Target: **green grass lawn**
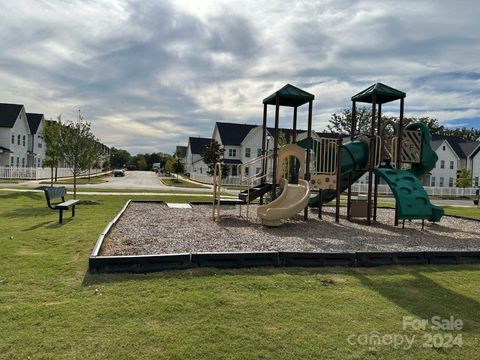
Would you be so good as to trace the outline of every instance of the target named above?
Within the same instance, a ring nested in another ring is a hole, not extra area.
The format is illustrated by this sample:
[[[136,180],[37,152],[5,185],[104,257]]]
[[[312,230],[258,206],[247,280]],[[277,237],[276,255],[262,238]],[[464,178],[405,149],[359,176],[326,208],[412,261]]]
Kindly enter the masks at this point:
[[[0,183],[15,184],[19,183],[19,181],[15,179],[0,179]]]
[[[144,274],[87,275],[88,257],[100,232],[131,196],[80,196],[98,201],[98,205],[79,205],[76,218],[57,225],[58,214],[48,209],[41,193],[0,193],[0,358],[89,358],[213,359],[318,359],[325,358],[376,359],[477,358],[480,344],[480,266],[429,266],[359,269],[337,268],[269,268],[234,270],[201,269]],[[427,331],[402,330],[402,315],[424,320],[435,316],[460,318],[464,323],[462,334],[464,347],[447,349],[423,348]],[[371,349],[363,345],[350,345],[347,340],[358,339],[358,335],[376,333],[382,335],[405,334],[417,337],[411,349],[394,349],[392,344]],[[169,201],[187,201],[183,198],[160,195],[147,199],[163,199]]]
[[[92,175],[89,180],[88,177],[77,178],[77,184],[81,185],[82,184],[96,184],[103,183],[108,181],[108,179],[112,177],[111,173],[107,174],[96,176]],[[73,177],[68,179],[60,179],[56,182],[54,182],[54,185],[59,184],[69,184],[73,185],[74,181]],[[49,185],[50,183],[49,179],[44,181],[40,182],[40,184],[45,184]]]
[[[184,180],[179,178],[178,181],[175,177],[173,178],[161,178],[160,181],[164,184],[168,186],[180,187],[191,188],[199,188],[208,189],[208,187],[198,184],[190,182]]]
[[[469,219],[480,220],[480,208],[476,207],[470,207],[448,206],[442,206],[446,215],[456,216],[463,217]],[[393,202],[378,202],[378,206],[393,208],[395,206]]]

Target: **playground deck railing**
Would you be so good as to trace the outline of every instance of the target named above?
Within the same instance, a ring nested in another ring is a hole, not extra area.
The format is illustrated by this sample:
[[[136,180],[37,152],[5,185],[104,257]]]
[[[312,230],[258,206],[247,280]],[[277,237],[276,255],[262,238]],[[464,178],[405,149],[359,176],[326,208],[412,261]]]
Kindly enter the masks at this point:
[[[249,218],[250,193],[251,189],[256,185],[263,180],[269,177],[268,171],[264,175],[262,172],[251,175],[244,178],[243,175],[245,173],[245,169],[250,166],[261,161],[263,165],[268,164],[269,159],[272,158],[272,154],[267,154],[257,157],[249,161],[242,164],[237,165],[237,171],[240,175],[240,186],[246,186],[247,194],[247,204],[246,217]],[[242,206],[239,206],[239,216],[241,216]]]
[[[337,149],[338,139],[330,138],[321,138],[318,140],[314,139],[312,146],[313,153],[311,157],[312,161],[310,165],[311,169],[312,169],[311,174],[314,175],[333,175],[336,173],[337,165],[337,159],[338,153]]]

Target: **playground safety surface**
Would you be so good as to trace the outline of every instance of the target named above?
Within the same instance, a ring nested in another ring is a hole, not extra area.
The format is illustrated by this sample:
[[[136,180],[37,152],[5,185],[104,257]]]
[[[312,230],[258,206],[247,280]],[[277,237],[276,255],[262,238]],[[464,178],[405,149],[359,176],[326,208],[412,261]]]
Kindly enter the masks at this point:
[[[437,224],[425,223],[425,229],[421,230],[421,221],[405,222],[405,228],[394,226],[394,211],[390,209],[378,209],[377,222],[370,226],[365,226],[365,220],[359,219],[350,222],[345,219],[345,211],[343,207],[339,224],[334,222],[334,208],[324,207],[323,219],[319,219],[316,210],[310,211],[308,221],[304,222],[301,215],[286,221],[281,227],[273,228],[263,227],[256,215],[256,205],[250,205],[249,218],[246,218],[246,207],[241,208],[243,217],[239,217],[239,206],[221,205],[221,219],[215,222],[211,220],[212,207],[208,205],[195,205],[191,208],[169,208],[166,204],[151,202],[131,202],[106,235],[98,255],[107,256],[144,255],[215,252],[319,252],[326,253],[349,252],[411,252],[434,251],[480,251],[480,222],[446,216]]]

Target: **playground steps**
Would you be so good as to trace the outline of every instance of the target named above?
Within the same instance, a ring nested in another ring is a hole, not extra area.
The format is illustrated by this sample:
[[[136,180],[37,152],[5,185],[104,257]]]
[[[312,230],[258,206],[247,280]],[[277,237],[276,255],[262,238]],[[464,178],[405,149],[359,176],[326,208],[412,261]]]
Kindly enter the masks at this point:
[[[442,217],[444,212],[442,208],[432,204],[429,199],[428,195],[417,177],[409,171],[394,169],[382,168],[378,168],[373,171],[385,180],[391,189],[395,197],[397,205],[399,219],[411,220],[416,219],[426,220],[434,222],[438,222]]]
[[[254,187],[249,190],[245,190],[239,193],[238,197],[240,201],[246,202],[250,202],[259,197],[270,191],[272,188],[272,184],[268,183],[265,183],[265,184]]]

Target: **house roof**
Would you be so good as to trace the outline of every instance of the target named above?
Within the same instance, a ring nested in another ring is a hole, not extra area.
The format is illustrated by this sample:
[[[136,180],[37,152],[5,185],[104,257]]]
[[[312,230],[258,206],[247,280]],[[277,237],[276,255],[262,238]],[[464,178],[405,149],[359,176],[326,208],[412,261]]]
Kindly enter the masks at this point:
[[[243,141],[252,129],[259,127],[262,125],[243,124],[222,122],[218,122],[216,123],[220,136],[223,145],[229,145],[240,146]],[[293,132],[292,129],[284,128],[279,128],[279,131],[282,131],[285,135],[287,141],[290,141]],[[330,137],[334,138],[338,137],[338,134],[332,133],[317,132],[316,134],[320,137]],[[275,129],[271,127],[267,127],[267,131],[273,136]],[[297,135],[307,132],[305,131],[307,130],[297,129]]]
[[[252,129],[259,125],[241,124],[235,123],[217,122],[216,125],[223,145],[240,145],[244,139]]]
[[[376,97],[376,103],[381,104],[404,98],[406,97],[406,93],[395,89],[379,82],[378,82],[363,90],[355,95],[351,99],[352,101],[368,103],[372,103],[374,94]]]
[[[466,141],[458,144],[460,145],[460,146],[466,156],[466,157],[470,157],[480,144],[480,142],[476,141]]]
[[[432,150],[436,151],[445,140],[443,139],[439,140],[432,140],[430,143],[430,147],[431,145]]]
[[[467,157],[464,151],[460,145],[462,143],[466,141],[463,138],[455,136],[442,135],[432,134],[432,141],[433,143],[439,140],[443,142],[443,140],[446,140],[457,155],[460,158],[464,159]]]
[[[477,147],[469,156],[472,158],[474,158],[480,151],[480,143],[478,140],[477,142],[478,146]]]
[[[279,102],[281,106],[288,106],[293,107],[300,106],[310,101],[314,100],[315,96],[301,89],[290,84],[286,84],[286,85],[269,96],[263,100],[263,104],[276,105],[276,97],[279,97]]]
[[[27,119],[31,133],[34,134],[36,134],[39,126],[44,116],[43,114],[31,113],[26,113]]]
[[[192,154],[194,154],[203,155],[205,151],[207,146],[211,143],[212,139],[210,138],[193,137],[189,137],[189,142]]]
[[[0,153],[11,153],[13,152],[9,149],[2,146],[0,146]]]
[[[24,106],[19,104],[12,104],[0,103],[0,127],[4,127],[11,128],[13,127],[21,111]]]

